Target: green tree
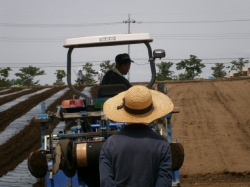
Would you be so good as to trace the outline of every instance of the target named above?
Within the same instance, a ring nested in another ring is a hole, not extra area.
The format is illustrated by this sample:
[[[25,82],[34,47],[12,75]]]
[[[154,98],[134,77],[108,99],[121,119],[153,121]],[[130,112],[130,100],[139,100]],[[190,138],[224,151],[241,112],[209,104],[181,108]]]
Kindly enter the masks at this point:
[[[11,71],[13,70],[9,67],[5,68],[0,68],[0,79],[1,79],[3,78],[1,77],[6,78],[9,76],[9,71]]]
[[[235,70],[238,71],[238,75],[241,76],[243,75],[243,71],[242,73],[244,67],[246,66],[244,65],[250,62],[248,60],[244,60],[244,58],[239,58],[237,62],[237,60],[233,60],[231,63],[232,65],[231,70]]]
[[[39,81],[40,80],[34,81],[34,77],[41,75],[45,75],[45,74],[44,70],[40,70],[40,68],[30,66],[28,67],[24,67],[20,69],[19,68],[20,73],[15,73],[15,74],[18,78],[19,76],[22,82],[22,85],[32,86],[34,85],[38,85]]]
[[[173,63],[171,62],[162,62],[155,65],[157,66],[159,71],[158,72],[157,74],[156,72],[156,79],[157,81],[170,80],[172,79],[174,72],[172,71],[170,71],[171,66],[172,68]]]
[[[83,79],[85,84],[92,84],[94,81],[95,83],[94,76],[93,74],[96,74],[95,70],[93,70],[92,65],[93,67],[92,63],[88,62],[84,65],[83,64],[83,69],[85,72],[85,74],[83,74]]]
[[[12,83],[8,80],[7,79],[9,75],[9,71],[11,71],[13,70],[9,67],[5,68],[0,68],[0,87],[6,86],[10,86],[11,84]]]
[[[21,85],[22,84],[22,80],[20,79],[11,79],[12,84],[15,85]]]
[[[100,67],[101,71],[105,74],[108,70],[113,69],[115,67],[115,63],[110,64],[112,63],[108,60],[107,61],[103,61],[100,65]]]
[[[190,55],[190,59],[186,59],[181,61],[182,62],[177,63],[176,66],[177,70],[181,70],[184,69],[185,71],[185,72],[181,74],[181,78],[188,79],[186,80],[191,80],[198,76],[202,73],[202,68],[203,68],[206,66],[200,62],[203,60],[197,58],[195,55]]]
[[[186,79],[186,74],[181,73],[177,75],[179,76],[176,77],[177,80],[186,80],[187,78]]]
[[[227,65],[226,69],[229,69],[228,73],[230,73],[230,69],[232,67],[228,66]]]
[[[55,83],[52,84],[55,85],[63,85],[66,83],[62,81],[64,80],[62,80],[65,76],[66,78],[66,74],[64,70],[56,70],[56,73],[53,74],[56,74],[57,79]]]
[[[221,78],[226,76],[226,71],[224,70],[225,66],[224,67],[223,63],[217,63],[216,62],[215,67],[211,67],[212,71],[213,69],[213,74],[212,75],[216,78]]]

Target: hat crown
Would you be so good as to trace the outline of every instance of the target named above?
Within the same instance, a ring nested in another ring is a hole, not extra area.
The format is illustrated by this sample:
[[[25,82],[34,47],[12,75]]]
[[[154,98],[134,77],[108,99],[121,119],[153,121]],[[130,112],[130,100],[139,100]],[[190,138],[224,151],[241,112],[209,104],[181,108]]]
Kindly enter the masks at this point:
[[[130,108],[132,109],[141,110],[139,109],[144,109],[148,107],[152,104],[152,95],[148,88],[147,88],[144,86],[133,86],[135,87],[131,87],[126,93],[124,97],[125,99],[125,105]]]
[[[158,91],[152,90],[144,86],[135,85],[126,91],[122,92],[115,96],[109,99],[105,102],[103,107],[103,111],[108,118],[113,121],[120,122],[139,124],[140,123],[144,123],[148,124],[157,119],[171,112],[174,106],[170,98],[166,95]]]
[[[116,63],[121,64],[133,62],[130,58],[130,56],[126,53],[122,53],[124,54],[118,54],[115,59]]]

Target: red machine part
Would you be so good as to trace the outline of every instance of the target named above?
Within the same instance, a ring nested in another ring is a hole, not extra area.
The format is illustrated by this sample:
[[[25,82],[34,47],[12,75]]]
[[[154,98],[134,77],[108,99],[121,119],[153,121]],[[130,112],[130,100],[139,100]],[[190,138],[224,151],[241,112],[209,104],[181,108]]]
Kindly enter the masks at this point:
[[[70,100],[66,100],[62,101],[62,106],[61,104],[62,108],[70,108],[81,107],[85,107],[85,105],[83,101],[84,100],[77,99],[74,99]]]

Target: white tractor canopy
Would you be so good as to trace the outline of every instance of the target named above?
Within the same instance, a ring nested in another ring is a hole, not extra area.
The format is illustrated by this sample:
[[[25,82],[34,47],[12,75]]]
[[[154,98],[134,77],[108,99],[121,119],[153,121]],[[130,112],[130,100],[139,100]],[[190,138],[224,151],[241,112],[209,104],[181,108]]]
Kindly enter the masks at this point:
[[[72,38],[66,39],[64,46],[66,48],[74,47],[75,48],[94,47],[105,46],[124,45],[132,44],[136,44],[148,42],[148,43],[153,41],[154,40],[150,37],[149,33],[135,33],[131,34],[116,34],[110,35],[90,36],[86,37]]]
[[[161,49],[157,49],[152,52],[152,50],[150,44],[153,40],[150,36],[150,34],[148,33],[134,33],[130,34],[114,34],[110,35],[90,36],[66,39],[64,46],[66,48],[68,48],[67,59],[67,82],[70,89],[72,91],[76,94],[84,98],[89,99],[89,97],[84,94],[80,92],[72,86],[71,79],[71,59],[72,51],[76,48],[102,47],[111,46],[125,45],[134,44],[145,44],[146,47],[148,52],[148,58],[150,63],[151,75],[152,73],[151,79],[147,87],[151,88],[155,81],[156,76],[155,63],[155,58],[161,58],[165,57],[165,51]]]

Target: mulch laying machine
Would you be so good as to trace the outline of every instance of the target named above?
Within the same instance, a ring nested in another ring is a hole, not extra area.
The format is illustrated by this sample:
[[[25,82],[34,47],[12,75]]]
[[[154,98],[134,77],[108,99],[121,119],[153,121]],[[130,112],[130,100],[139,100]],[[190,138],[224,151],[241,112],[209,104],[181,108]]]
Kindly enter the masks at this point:
[[[84,37],[67,39],[63,47],[68,48],[67,61],[67,80],[69,88],[82,99],[74,99],[64,100],[55,113],[46,113],[45,108],[45,103],[41,103],[41,113],[35,116],[34,121],[41,123],[41,149],[31,152],[28,158],[28,168],[32,175],[39,179],[43,178],[47,187],[67,186],[76,187],[99,187],[99,156],[101,148],[106,139],[122,129],[122,127],[127,124],[109,121],[102,111],[102,106],[107,99],[127,89],[124,85],[107,85],[99,86],[96,98],[92,98],[81,92],[75,89],[71,83],[71,56],[73,49],[77,48],[104,47],[122,45],[141,44],[145,44],[148,52],[148,59],[150,66],[152,77],[147,87],[151,88],[155,82],[156,73],[155,66],[155,59],[165,57],[165,51],[160,49],[152,51],[150,44],[153,40],[148,33],[139,33],[135,34],[121,34],[97,36]],[[180,186],[180,179],[179,170],[183,164],[184,156],[184,151],[183,147],[180,143],[172,141],[171,118],[173,114],[180,112],[176,107],[173,111],[160,119],[152,122],[151,126],[154,131],[163,135],[167,138],[171,146],[172,159],[173,181],[172,186]],[[64,122],[64,128],[59,132],[54,132],[54,119],[57,118]],[[167,93],[165,84],[158,84],[158,90],[166,94]],[[49,130],[49,135],[46,135],[46,125]]]

